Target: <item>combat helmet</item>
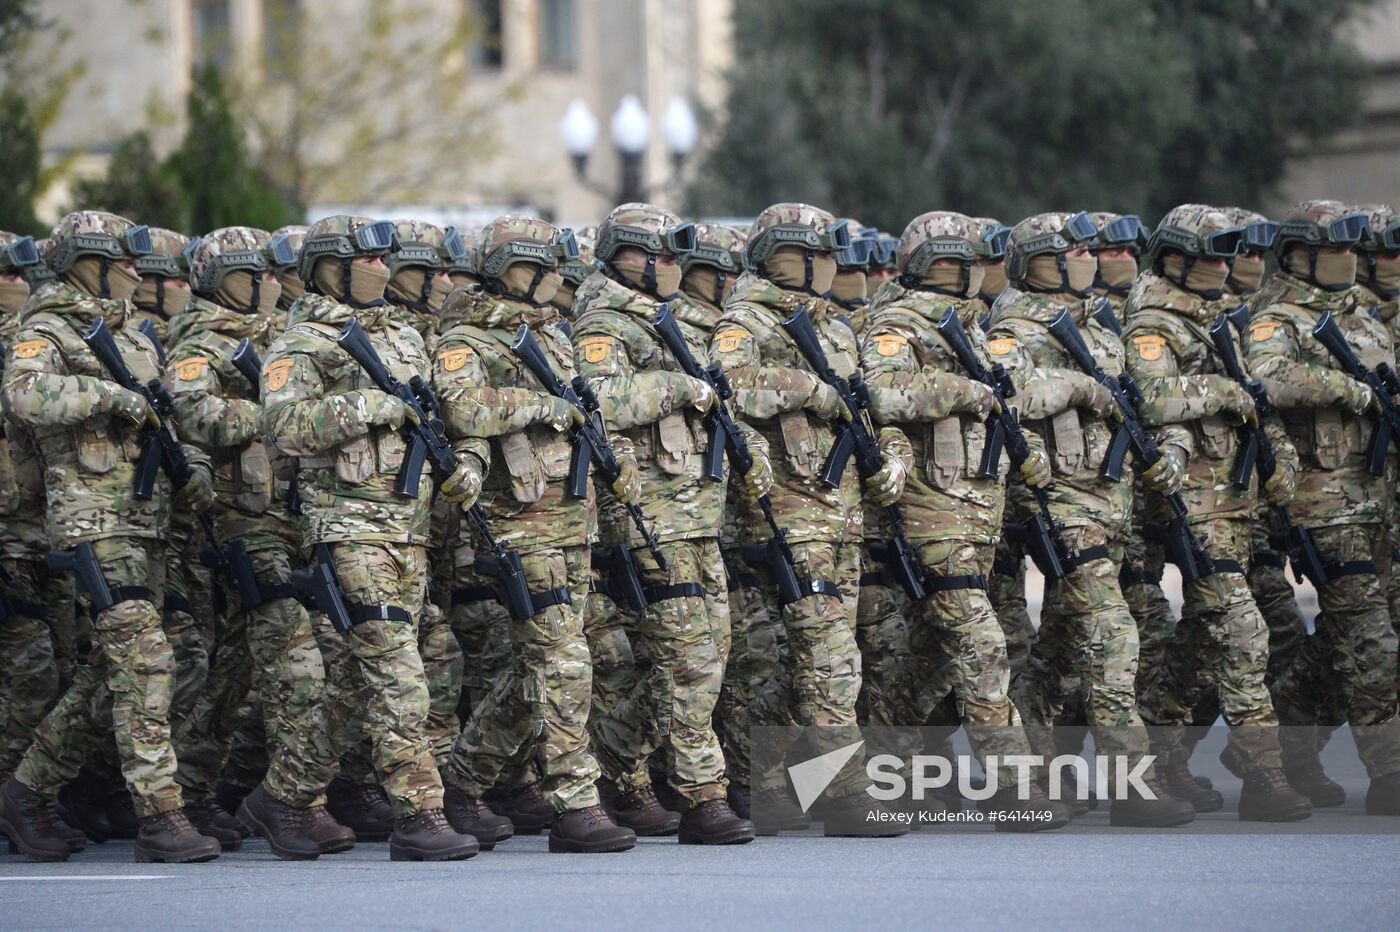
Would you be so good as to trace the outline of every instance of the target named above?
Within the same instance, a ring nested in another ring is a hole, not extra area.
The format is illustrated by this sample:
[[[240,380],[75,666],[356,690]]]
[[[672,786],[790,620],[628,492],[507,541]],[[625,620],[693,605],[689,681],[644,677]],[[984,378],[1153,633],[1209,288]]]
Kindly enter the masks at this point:
[[[27,282],[31,289],[43,281],[52,279],[53,274],[43,262],[40,250],[32,237],[0,231],[0,272],[9,272],[17,274]]]
[[[670,211],[645,203],[627,203],[614,208],[598,227],[594,256],[602,263],[611,264],[619,249],[630,247],[641,249],[647,257],[640,281],[641,290],[657,296],[656,260],[659,255],[666,254],[682,259],[694,250],[696,245],[695,225]]]
[[[1358,279],[1375,293],[1388,300],[1394,300],[1400,296],[1400,284],[1394,285],[1378,282],[1377,277],[1377,266],[1380,253],[1400,253],[1400,214],[1388,205],[1376,204],[1351,206],[1347,210],[1366,215],[1368,228],[1358,245]],[[1364,278],[1360,273],[1365,270]]]
[[[533,279],[522,297],[533,302],[536,288],[548,273],[566,262],[577,259],[579,255],[578,242],[570,229],[561,230],[545,220],[517,214],[509,214],[495,219],[486,225],[479,235],[475,253],[475,271],[485,287],[493,293],[510,297],[501,289],[500,280],[512,265],[523,262],[533,264],[536,268]]]
[[[1070,286],[1065,254],[1080,247],[1092,249],[1096,247],[1098,232],[1097,226],[1087,213],[1081,211],[1076,213],[1054,212],[1039,214],[1022,220],[1012,230],[1006,241],[1006,274],[1011,281],[1024,282],[1029,270],[1030,260],[1037,255],[1050,254],[1057,256],[1062,288],[1067,293],[1077,294]]]
[[[321,259],[338,259],[341,267],[342,301],[351,304],[351,269],[354,258],[365,256],[385,256],[394,248],[396,240],[395,226],[391,221],[346,215],[335,215],[317,221],[307,229],[298,258],[298,274],[309,288],[315,288],[313,272],[315,266]]]
[[[273,231],[265,251],[269,267],[279,278],[289,271],[297,272],[298,258],[309,227],[302,225],[288,225]]]
[[[725,289],[730,280],[741,274],[746,265],[746,251],[747,233],[739,229],[719,223],[703,222],[695,225],[696,244],[693,251],[681,258],[682,273],[686,274],[695,269],[709,268],[715,271],[714,293],[708,298],[716,307],[723,306]]]
[[[987,240],[988,230],[979,220],[952,211],[931,211],[914,218],[906,227],[899,241],[896,256],[900,284],[907,288],[932,291],[957,297],[965,297],[970,286],[973,267],[978,260],[993,258],[996,244]],[[960,264],[960,290],[954,291],[932,285],[925,281],[926,272],[940,259],[952,259]]]
[[[77,211],[64,216],[51,232],[44,257],[48,266],[58,278],[65,279],[77,260],[87,255],[101,259],[99,299],[111,297],[108,273],[112,263],[129,258],[134,260],[150,254],[152,246],[148,228],[106,211]]]
[[[214,230],[197,240],[190,257],[190,281],[195,294],[223,305],[227,302],[219,294],[226,278],[232,273],[245,272],[251,276],[251,298],[248,306],[230,308],[245,313],[253,313],[259,311],[263,274],[269,272],[270,268],[265,251],[272,237],[268,232],[249,227],[235,226]]]
[[[1348,289],[1351,283],[1321,283],[1316,276],[1318,258],[1322,247],[1331,247],[1357,249],[1369,232],[1369,222],[1366,214],[1354,210],[1335,200],[1309,200],[1298,203],[1290,210],[1279,225],[1273,248],[1281,264],[1286,264],[1286,255],[1297,246],[1308,250],[1308,267],[1306,278],[1312,284],[1324,290],[1339,291]]]

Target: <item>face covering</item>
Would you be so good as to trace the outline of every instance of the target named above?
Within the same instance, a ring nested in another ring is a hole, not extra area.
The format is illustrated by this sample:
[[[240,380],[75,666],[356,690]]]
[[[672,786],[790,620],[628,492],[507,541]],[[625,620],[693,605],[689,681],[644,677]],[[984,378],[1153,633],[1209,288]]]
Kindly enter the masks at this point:
[[[765,276],[771,281],[778,285],[796,290],[807,290],[816,294],[823,294],[830,290],[837,268],[835,257],[829,253],[812,253],[812,281],[807,283],[806,251],[798,247],[781,247],[763,264]]]
[[[260,277],[262,273],[238,270],[225,275],[215,295],[215,300],[223,306],[244,314],[260,313],[266,314],[276,307],[277,300],[280,295],[280,283],[275,279],[269,281]],[[254,287],[255,279],[257,284],[256,291]]]
[[[985,268],[974,263],[968,270],[966,286],[963,280],[963,264],[935,263],[928,268],[920,279],[920,284],[925,287],[946,294],[959,297],[967,297],[978,293],[982,287],[985,279]]]
[[[575,294],[577,289],[573,281],[561,280],[561,284],[550,302],[566,316],[570,315]]]
[[[1071,255],[1039,254],[1030,259],[1027,266],[1026,284],[1034,290],[1051,293],[1067,292],[1084,296],[1092,287],[1098,266],[1096,257],[1088,254],[1077,256]],[[1065,262],[1065,275],[1061,274],[1059,264],[1061,257]]]
[[[1240,293],[1251,293],[1257,290],[1261,284],[1265,268],[1264,259],[1260,256],[1246,255],[1242,254],[1235,257],[1232,262],[1229,280],[1234,290]]]
[[[718,308],[722,307],[733,289],[736,276],[708,266],[697,266],[684,275],[681,286],[685,293],[708,305]],[[720,285],[720,274],[724,274],[723,285]]]
[[[453,287],[450,281],[442,276],[434,274],[423,268],[407,268],[400,271],[391,278],[386,290],[386,296],[393,303],[404,303],[416,309],[435,313],[439,311]],[[425,301],[423,291],[425,280],[428,284],[428,293]]]
[[[173,279],[158,275],[143,276],[132,297],[132,301],[143,310],[154,313],[163,319],[167,319],[183,310],[188,303],[191,289],[186,279]]]
[[[1400,255],[1395,256],[1375,256],[1371,268],[1370,284],[1373,289],[1384,298],[1393,299],[1400,290]]]
[[[68,281],[88,294],[97,297],[105,297],[117,300],[126,300],[131,298],[141,280],[139,275],[132,269],[117,263],[110,264],[107,274],[107,294],[103,294],[102,277],[103,260],[94,256],[84,256],[75,261],[67,275]]]
[[[498,281],[502,289],[509,295],[523,300],[536,306],[542,306],[549,303],[555,297],[562,282],[562,275],[556,271],[546,271],[535,284],[536,277],[542,267],[535,263],[519,262],[510,266]]]
[[[278,281],[280,285],[280,296],[288,305],[303,296],[305,290],[304,285],[294,268],[282,272],[278,276]]]
[[[1198,262],[1192,264],[1190,271],[1186,273],[1183,282],[1183,272],[1185,268],[1185,257],[1179,254],[1166,257],[1163,261],[1163,270],[1168,280],[1187,290],[1203,297],[1214,299],[1222,294],[1229,271],[1227,267],[1214,267],[1206,263]]]
[[[612,267],[632,286],[643,291],[648,291],[646,280],[648,262],[644,259],[629,258],[611,263]],[[679,290],[682,274],[679,264],[664,265],[657,263],[654,270],[655,282],[654,293],[658,296],[670,296]]]
[[[1098,261],[1099,279],[1105,287],[1111,290],[1126,290],[1131,286],[1137,274],[1137,262],[1131,257],[1109,257],[1099,256]]]
[[[21,279],[0,278],[0,310],[9,313],[17,313],[27,301],[30,291],[28,284]]]
[[[980,266],[983,271],[983,282],[980,293],[986,297],[994,299],[1000,295],[1008,286],[1008,280],[1006,276],[1004,262],[996,262]]]
[[[313,279],[323,294],[342,299],[348,298],[350,304],[369,305],[382,300],[389,276],[387,267],[356,262],[350,264],[350,295],[343,295],[341,262],[336,260],[322,260],[317,262],[313,272]]]
[[[840,271],[834,278],[831,288],[833,296],[838,302],[849,305],[859,302],[864,303],[866,296],[866,277],[864,271]]]
[[[1289,271],[1297,276],[1314,282],[1317,286],[1329,291],[1342,291],[1355,283],[1357,262],[1355,252],[1333,252],[1317,251],[1315,267],[1310,271],[1310,250],[1303,248],[1289,250],[1285,257],[1285,264]]]

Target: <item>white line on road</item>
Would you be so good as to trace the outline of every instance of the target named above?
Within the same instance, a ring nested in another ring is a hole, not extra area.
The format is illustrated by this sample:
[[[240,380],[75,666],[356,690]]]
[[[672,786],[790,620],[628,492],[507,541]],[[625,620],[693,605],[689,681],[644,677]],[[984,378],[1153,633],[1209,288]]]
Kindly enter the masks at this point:
[[[0,876],[0,882],[31,882],[54,881],[123,881],[169,879],[175,875],[70,875],[66,876]]]

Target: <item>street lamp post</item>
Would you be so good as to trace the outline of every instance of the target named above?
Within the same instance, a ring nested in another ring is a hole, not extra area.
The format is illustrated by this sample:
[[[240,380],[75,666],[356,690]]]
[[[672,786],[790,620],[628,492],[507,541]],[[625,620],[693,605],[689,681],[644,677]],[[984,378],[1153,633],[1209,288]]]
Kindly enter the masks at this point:
[[[642,178],[642,164],[650,137],[651,119],[639,98],[630,94],[623,97],[609,122],[609,136],[619,156],[620,178],[616,189],[598,183],[587,175],[587,163],[599,133],[599,123],[582,99],[571,101],[559,126],[560,136],[573,163],[576,177],[584,186],[616,203],[642,202],[652,191],[669,186],[677,180],[687,159],[698,141],[698,124],[690,107],[683,98],[675,97],[669,101],[662,119],[662,131],[671,157],[672,175],[664,183],[648,186]]]

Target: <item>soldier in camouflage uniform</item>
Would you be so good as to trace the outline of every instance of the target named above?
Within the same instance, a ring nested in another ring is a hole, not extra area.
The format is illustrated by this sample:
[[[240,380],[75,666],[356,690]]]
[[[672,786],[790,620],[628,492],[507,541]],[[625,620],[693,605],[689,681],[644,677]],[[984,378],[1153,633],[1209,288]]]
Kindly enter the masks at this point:
[[[25,855],[42,860],[65,860],[71,845],[56,830],[51,801],[114,730],[122,769],[140,817],[137,860],[204,861],[218,856],[218,843],[197,833],[183,815],[168,717],[173,684],[174,659],[160,622],[165,557],[159,542],[168,527],[173,488],[162,472],[150,499],[134,497],[135,466],[141,453],[139,429],[155,417],[144,397],[117,384],[81,338],[95,321],[104,320],[131,375],[144,384],[160,374],[154,345],[131,326],[131,296],[140,280],[132,260],[151,251],[146,229],[107,212],[77,212],[62,219],[50,238],[45,259],[58,280],[42,284],[26,305],[3,376],[6,415],[32,431],[44,472],[49,542],[53,549],[90,548],[111,591],[112,604],[93,614],[93,632],[101,653],[78,671],[72,685],[36,731],[32,745],[0,791],[0,829]],[[212,500],[209,465],[189,447],[191,476],[177,494],[194,512],[207,509]]]
[[[270,347],[262,371],[262,429],[282,454],[298,457],[298,486],[303,503],[303,545],[325,546],[349,611],[348,651],[326,683],[324,700],[273,759],[266,779],[242,804],[239,817],[266,836],[280,858],[313,859],[322,852],[308,821],[320,796],[337,771],[340,756],[367,731],[374,747],[375,768],[398,816],[390,842],[390,859],[455,860],[476,854],[477,840],[454,830],[442,812],[442,784],[424,730],[430,702],[416,636],[428,585],[427,546],[434,476],[425,469],[412,499],[393,491],[407,448],[400,429],[409,413],[405,403],[375,387],[370,378],[335,342],[343,327],[356,320],[392,376],[405,384],[430,367],[421,336],[411,327],[394,323],[383,295],[389,274],[382,258],[396,242],[392,223],[342,215],[320,220],[308,230],[299,256],[299,271],[308,293],[290,309],[288,330]],[[471,500],[477,478],[464,463],[438,487],[447,498]]]
[[[510,622],[513,663],[467,722],[443,771],[447,783],[449,810],[458,825],[494,818],[480,801],[525,746],[537,757],[543,793],[557,815],[549,837],[551,851],[597,852],[627,850],[636,844],[633,831],[615,825],[599,804],[596,763],[589,751],[590,662],[583,630],[584,602],[591,573],[588,542],[593,506],[592,497],[568,498],[565,480],[570,459],[569,427],[583,418],[573,406],[548,394],[508,347],[522,325],[535,336],[559,377],[567,383],[575,372],[572,346],[557,325],[561,314],[550,302],[561,280],[556,265],[570,253],[558,230],[545,221],[509,214],[488,224],[479,238],[475,268],[481,287],[453,293],[455,323],[440,336],[433,374],[448,432],[462,457],[490,478],[480,500],[494,533],[519,553],[537,614]],[[635,464],[627,460],[614,492],[627,501],[637,501]],[[459,546],[473,554],[477,545],[464,541]]]
[[[1355,301],[1356,246],[1367,229],[1366,214],[1350,213],[1336,201],[1305,201],[1293,207],[1281,225],[1274,247],[1281,267],[1256,299],[1244,351],[1250,371],[1265,383],[1301,460],[1297,494],[1291,509],[1292,520],[1311,529],[1328,577],[1320,590],[1317,629],[1300,659],[1274,683],[1284,725],[1311,724],[1328,697],[1309,693],[1300,680],[1319,667],[1333,671],[1362,760],[1371,778],[1365,805],[1368,813],[1400,815],[1400,725],[1397,721],[1396,634],[1389,616],[1383,579],[1389,567],[1388,536],[1383,523],[1390,511],[1392,493],[1384,475],[1372,476],[1365,466],[1367,444],[1377,427],[1370,387],[1351,379],[1310,331],[1324,312],[1330,312],[1363,365],[1394,364],[1395,351],[1386,325]]]
[[[866,298],[873,301],[875,296],[884,285],[898,277],[897,254],[898,239],[871,226],[861,230],[861,236],[871,240],[871,255],[866,271]]]
[[[858,371],[858,347],[854,332],[833,314],[826,296],[836,272],[835,250],[848,244],[847,231],[828,212],[805,204],[783,203],[766,208],[755,220],[748,237],[749,271],[740,277],[711,336],[709,356],[725,370],[734,389],[734,412],[759,431],[771,449],[776,478],[771,502],[778,522],[787,532],[804,596],[779,608],[788,639],[791,677],[769,681],[749,707],[754,725],[855,726],[862,664],[854,633],[861,567],[862,517],[861,480],[854,469],[846,471],[835,489],[824,484],[817,475],[833,444],[834,431],[850,413],[834,390],[819,378],[780,325],[783,320],[805,305],[833,369],[846,378]],[[866,817],[878,808],[864,791],[863,756],[857,752],[831,783],[824,829],[828,834],[870,833]],[[787,796],[780,769],[755,775],[761,831],[772,832],[803,823],[805,818]],[[896,429],[879,434],[885,463],[864,485],[878,501],[894,501],[904,485],[907,442]],[[741,508],[741,531],[747,543],[764,543],[772,533],[755,508]],[[839,727],[827,727],[817,740],[837,746],[855,739]]]
[[[670,814],[656,801],[646,763],[652,752],[663,748],[669,764],[669,781],[685,808],[679,823],[679,841],[691,844],[743,844],[754,839],[753,824],[736,816],[727,803],[723,756],[712,723],[730,640],[726,575],[717,536],[723,514],[725,483],[704,476],[705,434],[701,419],[716,399],[708,384],[686,375],[650,323],[663,303],[668,304],[699,366],[706,365],[704,308],[693,308],[680,291],[682,257],[695,250],[695,228],[668,211],[645,204],[624,204],[614,209],[599,227],[596,257],[605,265],[579,287],[575,300],[574,335],[580,374],[594,384],[616,447],[636,457],[649,500],[648,512],[668,566],[660,568],[622,510],[607,502],[599,514],[605,538],[623,539],[636,560],[647,605],[628,620],[631,634],[647,661],[632,689],[590,727],[602,772],[618,791],[610,806],[619,822],[645,835],[673,825]],[[742,480],[750,499],[766,493],[772,474],[762,445],[750,430],[756,465]]]
[[[208,453],[214,466],[219,538],[228,550],[240,546],[254,582],[251,593],[232,591],[209,687],[186,723],[194,746],[181,756],[179,773],[191,822],[214,835],[214,783],[232,749],[237,710],[252,690],[262,720],[269,759],[280,751],[321,700],[324,674],[309,615],[295,597],[290,578],[302,542],[296,520],[275,497],[272,460],[261,432],[260,382],[251,382],[232,362],[243,341],[261,358],[272,343],[280,285],[265,256],[271,235],[246,227],[227,227],[202,236],[191,256],[192,302],[171,322],[168,378],[177,411],[189,437]],[[352,847],[355,835],[334,823],[324,806],[312,808],[312,830],[325,853]]]
[[[1277,456],[1277,469],[1261,490],[1252,475],[1243,489],[1230,478],[1238,450],[1237,427],[1258,421],[1252,397],[1224,373],[1208,330],[1233,303],[1224,299],[1230,261],[1243,236],[1225,213],[1205,205],[1182,205],[1167,213],[1153,235],[1146,256],[1148,267],[1136,283],[1128,300],[1125,339],[1128,367],[1145,397],[1140,412],[1144,426],[1170,433],[1185,469],[1182,493],[1190,512],[1190,527],[1214,562],[1214,572],[1183,583],[1184,612],[1166,644],[1160,664],[1151,671],[1141,699],[1144,717],[1158,728],[1153,735],[1167,788],[1187,799],[1201,798],[1214,809],[1215,791],[1202,788],[1185,767],[1189,752],[1181,736],[1203,691],[1218,690],[1221,711],[1230,728],[1229,745],[1244,780],[1239,816],[1251,821],[1293,821],[1310,816],[1310,802],[1288,786],[1282,770],[1274,709],[1264,681],[1267,658],[1267,627],[1244,578],[1250,558],[1253,519],[1260,495],[1274,505],[1288,504],[1296,477],[1296,455],[1278,422],[1263,423]],[[1150,502],[1146,519],[1165,523],[1170,517],[1158,502]]]
[[[19,423],[7,418],[0,442],[0,566],[4,571],[4,617],[0,619],[0,748],[0,778],[8,779],[28,746],[34,731],[61,694],[62,679],[50,626],[67,603],[68,624],[71,629],[73,591],[67,577],[49,572],[42,555],[47,551],[44,476],[31,433]],[[0,231],[0,344],[10,347],[19,324],[19,314],[30,294],[29,278],[44,268],[32,239]]]

